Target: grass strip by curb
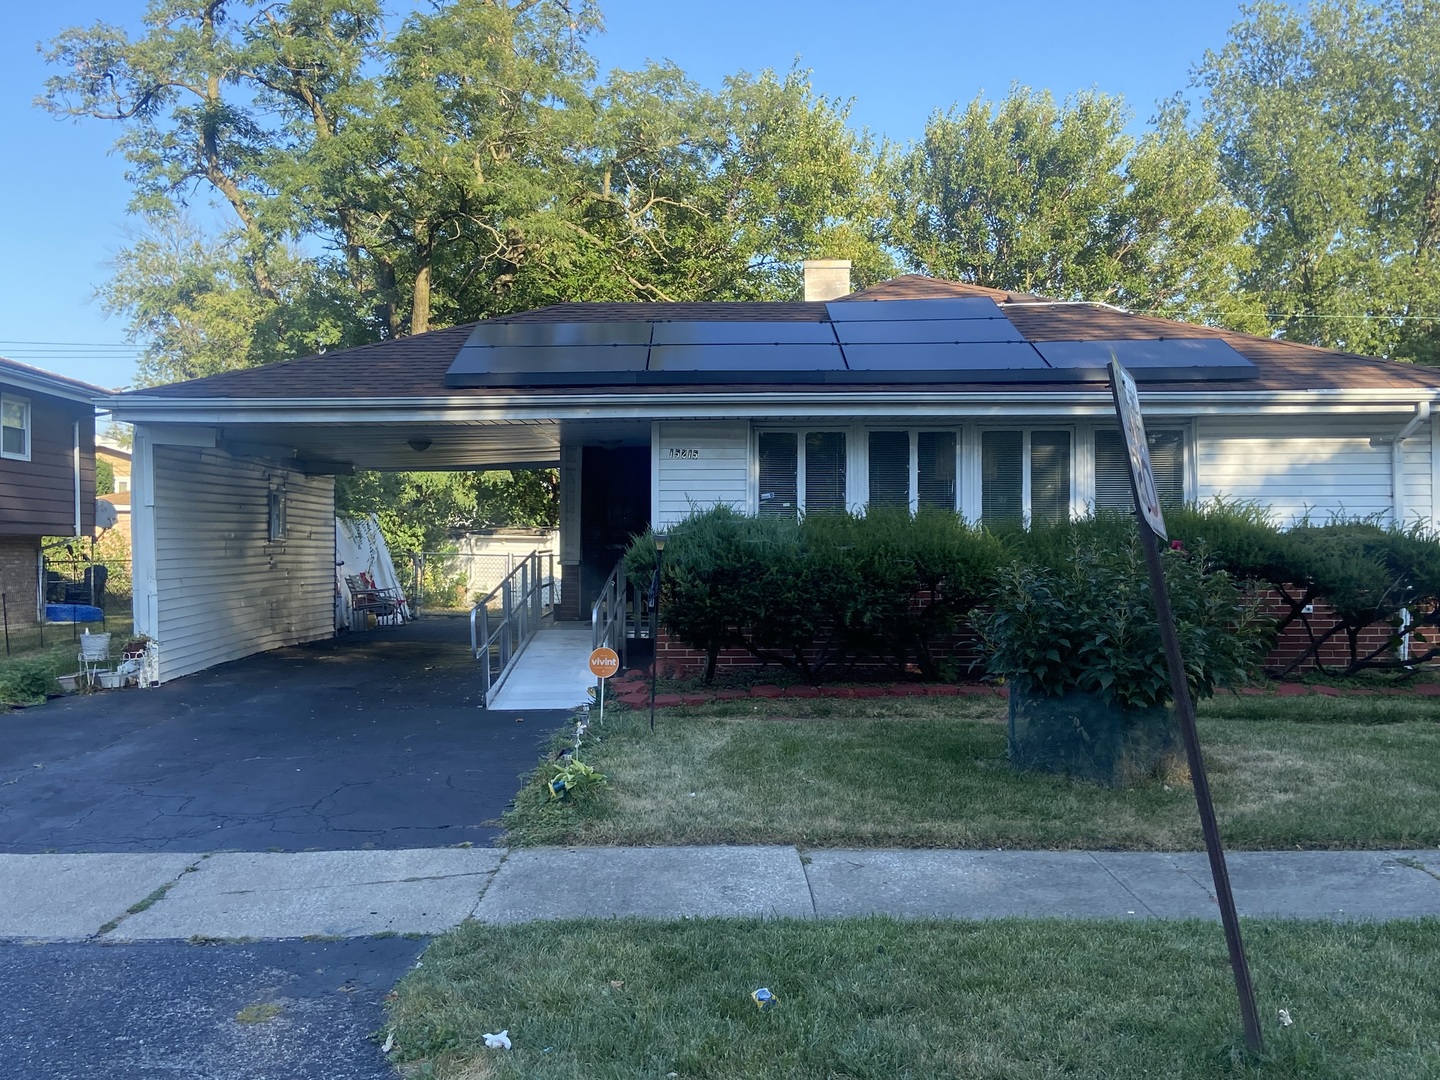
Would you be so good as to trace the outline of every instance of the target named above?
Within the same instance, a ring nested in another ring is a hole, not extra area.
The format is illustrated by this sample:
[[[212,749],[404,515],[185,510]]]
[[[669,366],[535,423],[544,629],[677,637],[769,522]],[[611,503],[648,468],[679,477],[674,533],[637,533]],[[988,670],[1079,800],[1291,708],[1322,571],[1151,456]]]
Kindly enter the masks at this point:
[[[1087,1077],[1128,1080],[1252,1077],[1270,1080],[1420,1080],[1440,1073],[1440,920],[1361,925],[1245,919],[1244,930],[1268,1044],[1264,1059],[1246,1059],[1221,929],[1211,922],[1035,920],[942,923],[868,918],[824,921],[692,920],[675,923],[619,920],[491,926],[471,923],[437,939],[389,1000],[389,1025],[406,1075],[448,1080],[478,1076],[535,1080],[605,1080],[670,1074],[682,1080],[758,1077],[776,1080]],[[508,1028],[514,1050],[486,1050],[482,1035]],[[761,1013],[749,995],[761,986],[773,991],[779,1005]]]

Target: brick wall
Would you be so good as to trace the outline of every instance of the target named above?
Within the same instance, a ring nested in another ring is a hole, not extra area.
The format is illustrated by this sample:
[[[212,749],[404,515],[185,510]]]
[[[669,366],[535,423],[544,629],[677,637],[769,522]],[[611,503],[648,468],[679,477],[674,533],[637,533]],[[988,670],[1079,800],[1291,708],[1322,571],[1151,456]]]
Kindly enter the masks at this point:
[[[706,658],[703,651],[689,648],[661,629],[657,652],[660,673],[667,676],[690,677],[703,673]],[[978,638],[972,631],[932,645],[932,653],[941,664],[948,658],[956,662],[960,673],[971,672],[971,677],[979,677],[984,668],[984,651]],[[1307,648],[1309,641],[1305,628],[1297,622],[1288,626],[1263,664],[1268,671],[1281,671]],[[722,650],[716,664],[717,675],[732,670],[761,667],[761,662],[744,648]],[[1343,633],[1331,639],[1320,651],[1323,664],[1341,666],[1348,664],[1348,644]],[[1385,644],[1390,635],[1390,627],[1383,625],[1367,627],[1360,635],[1361,657]],[[1335,624],[1331,609],[1322,601],[1316,601],[1314,614],[1307,616],[1311,627],[1318,637]],[[1264,596],[1266,611],[1278,618],[1288,610],[1279,593],[1271,591]],[[1308,660],[1296,672],[1301,673],[1315,670],[1314,660]]]
[[[0,590],[5,596],[5,611],[10,627],[31,626],[37,622],[37,589],[40,541],[38,537],[12,536],[0,536]]]
[[[1267,670],[1276,671],[1285,669],[1310,646],[1310,635],[1298,619],[1285,628],[1265,663]],[[1320,661],[1327,666],[1346,666],[1349,661],[1349,648],[1347,636],[1343,632],[1331,638],[1320,650]],[[1391,634],[1391,628],[1383,624],[1375,624],[1362,630],[1359,637],[1359,655],[1363,657],[1386,644]],[[1317,639],[1336,624],[1332,609],[1324,600],[1315,600],[1313,613],[1305,617]],[[1272,590],[1262,594],[1263,609],[1278,620],[1288,614],[1289,607],[1278,592]],[[1297,669],[1297,673],[1316,670],[1315,658],[1309,658]]]

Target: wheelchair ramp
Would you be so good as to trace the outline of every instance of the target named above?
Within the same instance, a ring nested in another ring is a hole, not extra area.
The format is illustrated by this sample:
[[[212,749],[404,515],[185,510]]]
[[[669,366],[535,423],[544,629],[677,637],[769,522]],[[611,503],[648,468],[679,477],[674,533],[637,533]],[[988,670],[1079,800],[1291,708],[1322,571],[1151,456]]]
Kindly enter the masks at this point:
[[[487,708],[497,710],[552,709],[574,708],[588,701],[587,691],[596,681],[589,671],[588,660],[592,646],[592,627],[589,621],[557,621],[543,627],[531,637],[498,690],[487,704]]]

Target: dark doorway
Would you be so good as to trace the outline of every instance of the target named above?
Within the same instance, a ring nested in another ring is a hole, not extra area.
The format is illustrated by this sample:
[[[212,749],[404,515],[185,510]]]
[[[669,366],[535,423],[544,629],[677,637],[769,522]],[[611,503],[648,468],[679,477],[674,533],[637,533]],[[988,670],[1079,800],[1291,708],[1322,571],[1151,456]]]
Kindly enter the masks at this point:
[[[650,503],[650,450],[648,446],[607,448],[583,447],[581,478],[581,619],[588,619],[590,609],[609,575],[635,535],[644,532],[649,523]]]

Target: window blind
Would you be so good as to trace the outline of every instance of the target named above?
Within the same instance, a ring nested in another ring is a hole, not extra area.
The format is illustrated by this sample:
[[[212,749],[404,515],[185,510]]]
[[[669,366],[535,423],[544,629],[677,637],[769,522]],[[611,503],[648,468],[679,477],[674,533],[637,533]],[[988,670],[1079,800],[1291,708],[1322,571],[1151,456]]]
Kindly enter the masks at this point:
[[[807,513],[845,510],[846,482],[845,451],[845,436],[843,432],[808,432],[805,436],[805,498],[804,509]]]
[[[1071,491],[1070,472],[1070,433],[1062,431],[1032,431],[1031,436],[1031,523],[1039,525],[1052,524],[1069,520]]]
[[[1134,511],[1130,487],[1130,468],[1122,437],[1118,430],[1096,430],[1095,435],[1095,505],[1096,510]],[[1184,439],[1181,431],[1147,431],[1153,475],[1162,506],[1179,506],[1184,504]]]
[[[908,431],[871,431],[869,435],[869,506],[879,508],[909,508],[909,497],[910,436]]]
[[[954,432],[922,432],[917,435],[918,480],[918,503],[920,509],[956,509],[956,436]]]
[[[982,483],[981,490],[981,516],[983,523],[991,525],[1023,523],[1023,433],[1019,431],[986,431],[981,434]]]
[[[761,515],[796,516],[798,510],[797,487],[797,434],[789,432],[766,432],[758,435],[759,469],[759,511]]]

